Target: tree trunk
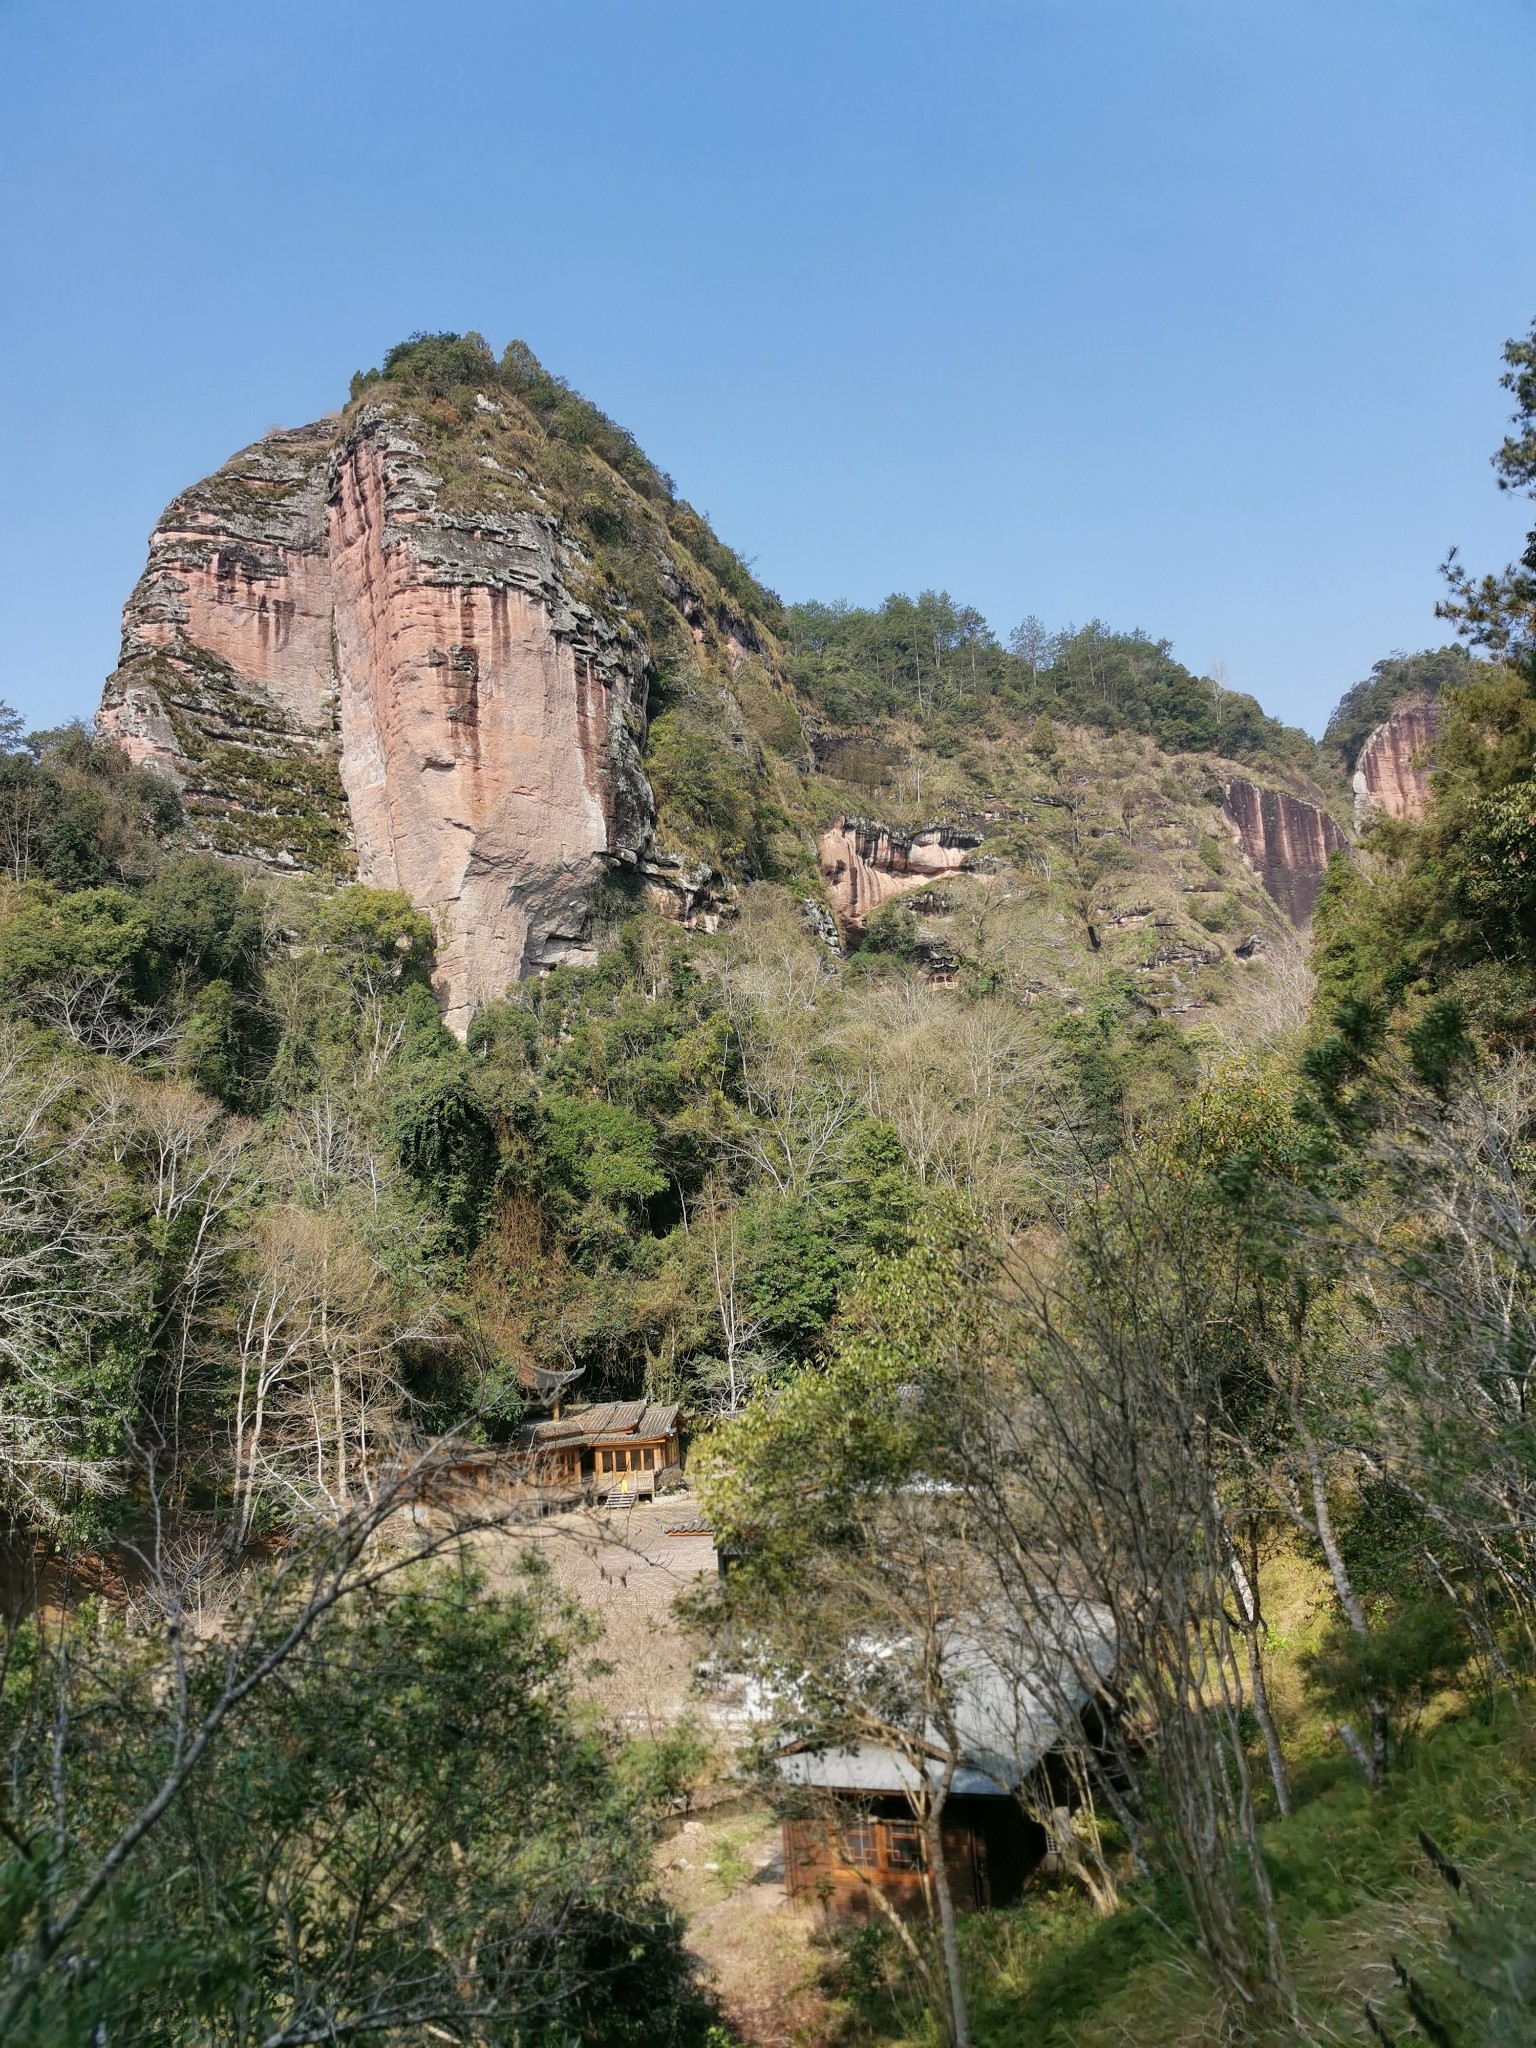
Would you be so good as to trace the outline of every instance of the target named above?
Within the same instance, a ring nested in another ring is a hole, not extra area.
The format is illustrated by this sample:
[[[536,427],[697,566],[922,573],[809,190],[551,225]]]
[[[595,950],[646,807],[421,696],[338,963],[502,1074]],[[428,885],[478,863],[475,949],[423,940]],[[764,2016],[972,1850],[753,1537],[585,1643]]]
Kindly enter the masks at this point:
[[[942,1816],[948,1789],[948,1775],[945,1781],[926,1803],[925,1828],[930,1877],[937,1903],[950,2004],[951,2031],[953,2048],[970,2048],[970,2032],[958,1940],[957,1924],[943,1847]]]
[[[1316,1528],[1342,1610],[1350,1628],[1362,1643],[1369,1643],[1371,1632],[1365,1610],[1352,1584],[1333,1526],[1321,1457],[1313,1438],[1303,1430],[1301,1435],[1310,1478]],[[1352,1748],[1370,1784],[1377,1790],[1385,1781],[1388,1763],[1389,1721],[1386,1701],[1373,1692],[1368,1698],[1371,1738],[1369,1752],[1356,1742]]]
[[[1282,1817],[1290,1817],[1292,1807],[1285,1761],[1269,1701],[1260,1640],[1262,1622],[1255,1592],[1234,1545],[1229,1562],[1247,1654],[1249,1677],[1255,1715],[1263,1735],[1278,1810]]]

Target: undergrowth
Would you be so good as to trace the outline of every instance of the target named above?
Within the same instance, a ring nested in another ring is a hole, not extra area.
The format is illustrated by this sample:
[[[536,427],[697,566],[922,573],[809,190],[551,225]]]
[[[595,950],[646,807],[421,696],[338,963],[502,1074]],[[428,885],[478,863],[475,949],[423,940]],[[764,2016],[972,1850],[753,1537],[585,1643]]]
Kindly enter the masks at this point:
[[[1372,2041],[1367,2000],[1381,2027],[1402,2044],[1436,2038],[1414,2021],[1399,1968],[1456,2048],[1536,2040],[1536,2006],[1500,2014],[1493,1980],[1518,1990],[1529,1959],[1511,1953],[1510,1919],[1536,1897],[1536,1704],[1526,1699],[1488,1714],[1465,1712],[1417,1740],[1384,1794],[1374,1797],[1341,1759],[1329,1784],[1292,1816],[1265,1828],[1265,1847],[1300,2006],[1302,2040]],[[1121,1911],[1101,1919],[1075,1890],[1033,1888],[1016,1908],[972,1916],[963,1923],[966,1973],[976,2048],[1089,2048],[1134,2042],[1141,2048],[1246,2037],[1239,2016],[1219,2009],[1191,1947],[1181,1903],[1164,1888],[1128,1897]],[[925,2044],[939,2038],[892,1940],[873,1926],[843,1939],[832,1980],[856,2041]],[[1457,1894],[1437,1869],[1428,1845],[1463,1879]]]

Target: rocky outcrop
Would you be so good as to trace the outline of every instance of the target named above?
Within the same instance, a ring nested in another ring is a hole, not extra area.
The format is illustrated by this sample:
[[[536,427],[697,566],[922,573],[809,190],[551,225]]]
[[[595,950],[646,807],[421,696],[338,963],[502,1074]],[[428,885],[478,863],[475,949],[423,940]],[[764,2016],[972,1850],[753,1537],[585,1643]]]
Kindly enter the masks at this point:
[[[645,710],[645,670],[633,647],[571,595],[561,575],[568,546],[555,523],[524,513],[463,518],[433,513],[431,477],[411,440],[384,416],[366,410],[337,454],[327,509],[327,546],[332,569],[342,777],[357,844],[360,880],[403,891],[437,918],[439,970],[447,1022],[462,1029],[474,1008],[539,968],[595,958],[587,925],[593,890],[614,863],[635,865],[649,841],[654,808],[638,755]]]
[[[1265,889],[1295,925],[1309,920],[1330,855],[1350,843],[1335,820],[1317,806],[1284,791],[1261,788],[1243,779],[1226,784],[1222,814],[1244,857],[1263,882]]]
[[[177,777],[204,845],[275,867],[331,870],[404,892],[437,921],[439,994],[448,1023],[462,1032],[475,1008],[527,973],[594,956],[588,921],[596,886],[613,870],[639,870],[650,849],[655,807],[641,764],[649,657],[622,617],[605,618],[573,593],[583,558],[559,518],[531,509],[447,511],[408,416],[366,405],[353,417],[271,436],[173,503],[152,536],[149,565],[125,608],[122,656],[102,698],[101,723],[131,755]],[[659,872],[646,882],[697,918],[697,878]]]
[[[1398,707],[1391,717],[1372,731],[1359,753],[1353,778],[1356,829],[1362,829],[1374,813],[1417,821],[1427,809],[1432,772],[1432,751],[1439,718],[1438,704],[1432,702]]]
[[[870,915],[885,902],[922,888],[937,878],[958,872],[981,842],[980,835],[951,825],[931,825],[909,836],[899,835],[883,824],[858,818],[840,818],[819,839],[819,868],[845,944],[858,944]]]
[[[149,564],[124,609],[120,664],[105,686],[99,721],[135,760],[159,767],[179,781],[201,842],[216,851],[286,866],[348,872],[354,867],[352,837],[339,772],[338,692],[332,645],[333,608],[325,513],[338,424],[331,420],[294,432],[274,433],[172,503],[151,537]]]

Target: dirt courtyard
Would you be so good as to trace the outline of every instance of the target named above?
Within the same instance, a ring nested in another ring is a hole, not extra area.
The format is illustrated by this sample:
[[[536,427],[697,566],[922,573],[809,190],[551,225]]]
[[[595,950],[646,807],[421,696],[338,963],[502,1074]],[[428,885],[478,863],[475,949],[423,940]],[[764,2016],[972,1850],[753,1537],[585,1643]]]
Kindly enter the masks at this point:
[[[581,1507],[526,1527],[480,1537],[477,1547],[493,1583],[515,1575],[518,1557],[531,1549],[547,1563],[557,1585],[578,1600],[601,1625],[596,1657],[608,1668],[592,1678],[592,1694],[615,1725],[630,1735],[656,1735],[686,1718],[721,1734],[720,1771],[730,1769],[730,1715],[693,1686],[704,1647],[685,1631],[672,1610],[678,1594],[719,1569],[715,1547],[691,1494],[680,1493],[656,1499]]]

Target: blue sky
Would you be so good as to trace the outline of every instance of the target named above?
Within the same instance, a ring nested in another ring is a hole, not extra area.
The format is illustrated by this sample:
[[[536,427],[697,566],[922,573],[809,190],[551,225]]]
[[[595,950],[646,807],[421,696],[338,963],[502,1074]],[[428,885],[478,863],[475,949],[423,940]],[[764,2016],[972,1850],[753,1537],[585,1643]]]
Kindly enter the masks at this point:
[[[781,595],[875,601],[932,584],[981,607],[1001,633],[1031,610],[1055,627],[1097,616],[1172,638],[1178,656],[1317,730],[1340,691],[1386,652],[1436,642],[1437,565],[1452,542],[1479,568],[1514,554],[1532,508],[1497,493],[1487,461],[1507,414],[1497,354],[1536,314],[1536,130],[1524,114],[1536,68],[1536,13],[1527,0],[621,0],[265,0],[254,9],[122,0],[0,0],[0,380],[5,456],[0,505],[0,692],[40,725],[92,711],[151,523],[170,496],[271,426],[309,420],[343,401],[348,376],[412,329],[480,327],[498,348],[514,334],[623,423]]]

